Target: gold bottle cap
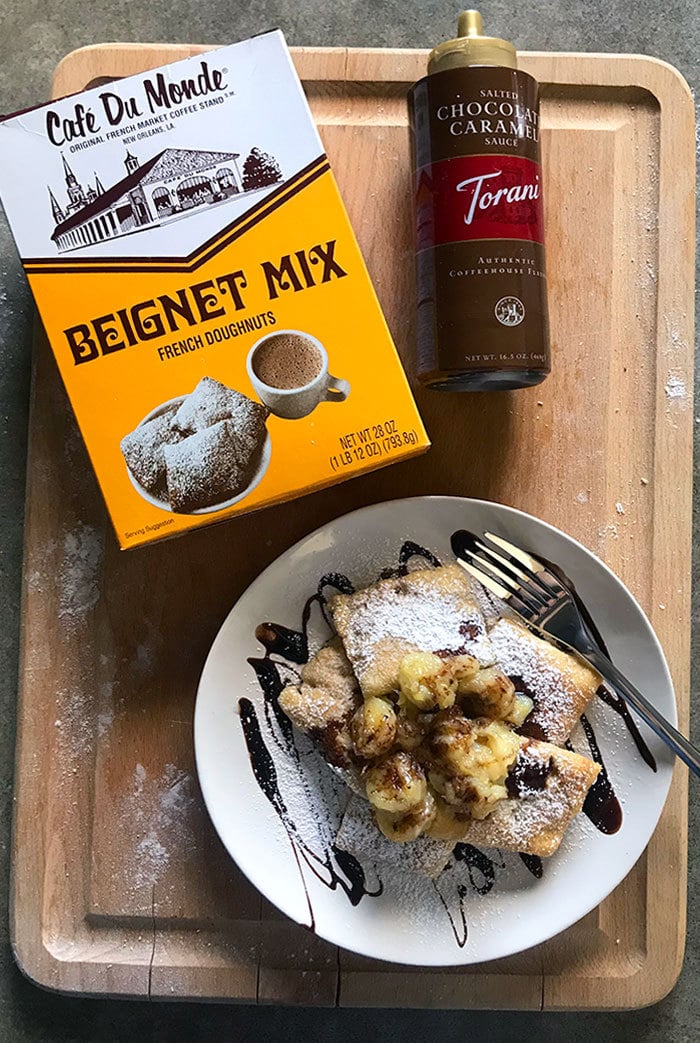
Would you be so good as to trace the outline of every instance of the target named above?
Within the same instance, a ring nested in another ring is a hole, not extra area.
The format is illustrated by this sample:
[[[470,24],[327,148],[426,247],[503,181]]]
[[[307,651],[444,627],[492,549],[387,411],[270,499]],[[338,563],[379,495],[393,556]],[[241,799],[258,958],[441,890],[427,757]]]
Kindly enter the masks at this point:
[[[466,10],[459,15],[457,38],[446,41],[436,46],[430,53],[428,63],[428,73],[431,74],[449,69],[475,65],[499,66],[517,69],[517,57],[515,47],[508,41],[483,35],[483,21],[480,13],[476,10]]]

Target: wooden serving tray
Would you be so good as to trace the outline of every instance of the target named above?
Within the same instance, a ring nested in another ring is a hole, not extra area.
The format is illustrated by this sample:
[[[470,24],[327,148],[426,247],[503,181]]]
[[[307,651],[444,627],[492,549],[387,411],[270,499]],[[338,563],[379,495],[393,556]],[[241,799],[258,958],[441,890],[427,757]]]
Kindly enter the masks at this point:
[[[680,971],[685,938],[686,772],[678,767],[664,814],[647,851],[624,882],[599,908],[554,940],[520,955],[478,967],[427,970],[382,964],[336,949],[279,915],[239,873],[213,832],[196,786],[191,718],[197,682],[208,649],[228,609],[253,578],[292,542],[332,517],[367,503],[409,494],[446,493],[482,497],[515,505],[561,527],[601,555],[638,597],[656,627],[674,675],[681,727],[688,728],[691,512],[694,119],[689,89],[673,68],[648,58],[526,53],[521,65],[542,81],[547,230],[554,373],[541,387],[511,394],[416,394],[435,447],[425,456],[297,501],[141,551],[119,552],[50,352],[41,337],[37,339],[31,419],[15,823],[12,926],[15,955],[26,974],[46,987],[82,993],[279,1003],[486,1008],[625,1008],[653,1003],[668,992]],[[298,49],[293,54],[385,311],[409,373],[412,369],[415,299],[405,95],[409,85],[424,73],[425,53],[412,51]],[[58,66],[53,92],[64,96],[99,78],[131,74],[205,49],[185,46],[108,45],[75,51]]]

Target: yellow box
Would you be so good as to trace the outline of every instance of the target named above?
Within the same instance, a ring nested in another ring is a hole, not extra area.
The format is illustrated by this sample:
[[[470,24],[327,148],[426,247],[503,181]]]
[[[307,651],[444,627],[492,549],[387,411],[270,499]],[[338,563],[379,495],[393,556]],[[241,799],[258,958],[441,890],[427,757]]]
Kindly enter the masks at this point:
[[[86,443],[122,548],[143,544],[275,503],[425,450],[429,444],[281,32],[277,31],[30,110],[0,123],[0,193],[50,341]]]

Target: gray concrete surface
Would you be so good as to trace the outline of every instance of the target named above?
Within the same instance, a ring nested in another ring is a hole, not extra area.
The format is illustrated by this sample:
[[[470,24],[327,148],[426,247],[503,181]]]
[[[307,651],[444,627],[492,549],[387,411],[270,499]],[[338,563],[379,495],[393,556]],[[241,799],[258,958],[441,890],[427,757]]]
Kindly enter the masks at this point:
[[[0,1043],[47,1040],[229,1040],[273,1040],[284,1037],[303,1040],[438,1039],[446,1043],[484,1037],[492,1043],[514,1039],[623,1041],[696,1041],[700,1039],[700,869],[700,790],[691,784],[690,871],[687,954],[680,981],[669,997],[651,1009],[623,1014],[546,1015],[286,1010],[68,999],[43,993],[25,981],[14,967],[8,941],[7,896],[19,623],[19,604],[32,303],[6,226],[0,214],[0,527],[0,952]],[[291,45],[428,46],[451,33],[456,6],[441,0],[261,0],[257,3],[211,2],[204,0],[110,0],[5,0],[0,7],[0,111],[11,111],[47,98],[52,68],[65,53],[81,45],[107,40],[139,41],[230,42],[275,25],[283,28]],[[528,4],[489,0],[480,5],[489,29],[510,36],[523,49],[653,53],[679,67],[693,88],[699,85],[700,13],[696,0],[671,0],[663,6],[644,0],[529,0]],[[700,645],[695,640],[694,681],[697,686]],[[696,586],[693,616],[696,637],[699,605]]]

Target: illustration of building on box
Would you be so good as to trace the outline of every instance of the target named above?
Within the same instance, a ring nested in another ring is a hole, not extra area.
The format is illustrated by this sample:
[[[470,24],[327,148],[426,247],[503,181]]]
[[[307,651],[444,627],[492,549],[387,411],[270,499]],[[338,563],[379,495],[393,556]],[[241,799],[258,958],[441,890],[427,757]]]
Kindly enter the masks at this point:
[[[276,159],[254,147],[247,158],[241,175],[238,153],[168,148],[142,163],[128,150],[124,160],[127,174],[105,191],[96,173],[94,186],[84,188],[62,155],[67,203],[62,207],[50,186],[49,193],[52,213],[56,226],[51,237],[62,252],[139,231],[192,213],[198,208],[226,200],[229,196],[256,191],[282,181],[282,172]]]

